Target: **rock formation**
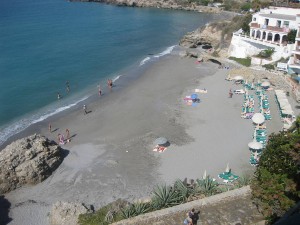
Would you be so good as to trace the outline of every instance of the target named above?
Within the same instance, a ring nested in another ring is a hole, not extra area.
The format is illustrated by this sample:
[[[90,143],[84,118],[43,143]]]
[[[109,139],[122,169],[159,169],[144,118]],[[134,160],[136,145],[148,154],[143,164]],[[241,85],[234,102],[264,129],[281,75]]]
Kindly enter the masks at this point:
[[[214,47],[218,47],[220,43],[222,40],[222,30],[218,29],[214,26],[213,26],[209,24],[202,28],[199,28],[196,30],[192,32],[187,33],[180,41],[179,45],[189,48],[195,48],[199,45],[205,44],[209,44],[213,46]]]
[[[220,8],[214,7],[203,6],[192,3],[183,2],[175,0],[70,0],[73,1],[94,2],[98,2],[103,3],[112,4],[120,6],[139,7],[150,7],[161,8],[170,9],[185,10],[203,12],[215,13],[219,13],[221,10]]]
[[[53,205],[49,216],[49,224],[52,225],[78,225],[78,216],[81,214],[89,213],[93,212],[91,206],[88,207],[81,203],[75,203],[63,202],[59,201]]]
[[[5,193],[20,187],[25,184],[36,184],[44,180],[51,175],[54,170],[59,166],[63,159],[63,153],[61,148],[55,143],[50,141],[46,138],[40,135],[34,135],[18,140],[9,145],[4,149],[0,153],[0,194]]]

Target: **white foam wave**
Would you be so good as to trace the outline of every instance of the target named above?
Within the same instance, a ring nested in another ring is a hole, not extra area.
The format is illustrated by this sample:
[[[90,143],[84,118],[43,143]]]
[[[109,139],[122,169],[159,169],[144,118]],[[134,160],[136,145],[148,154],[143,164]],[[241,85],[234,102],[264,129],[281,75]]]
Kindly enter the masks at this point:
[[[149,59],[150,61],[150,57],[147,57],[141,61],[139,65],[141,66],[145,64]]]
[[[157,55],[153,56],[156,58],[159,58],[160,57],[171,53],[172,51],[176,46],[176,45],[172,46],[169,47],[165,50]]]
[[[123,75],[119,75],[117,76],[111,80],[114,82],[115,82]]]
[[[42,121],[58,113],[77,105],[79,103],[87,99],[89,97],[87,96],[84,97],[74,103],[55,109],[57,110],[51,111],[50,110],[44,113],[43,115],[37,114],[25,119],[21,119],[15,122],[11,125],[10,126],[5,128],[1,131],[0,140],[0,145],[2,144],[9,138],[13,135],[18,133],[24,130],[30,126],[31,125]]]

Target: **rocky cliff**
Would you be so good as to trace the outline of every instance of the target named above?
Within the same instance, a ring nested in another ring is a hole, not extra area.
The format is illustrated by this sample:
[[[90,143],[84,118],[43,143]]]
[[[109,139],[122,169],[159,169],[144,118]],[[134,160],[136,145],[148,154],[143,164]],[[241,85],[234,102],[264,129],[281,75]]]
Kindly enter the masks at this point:
[[[120,6],[139,7],[149,7],[162,8],[169,9],[186,10],[204,12],[214,13],[218,13],[222,10],[221,9],[216,7],[210,7],[197,5],[193,3],[188,3],[188,1],[170,0],[69,0],[72,1],[93,2],[112,4]]]
[[[61,148],[55,143],[50,141],[46,138],[37,134],[18,140],[9,145],[4,149],[0,153],[0,194],[5,193],[20,187],[25,184],[36,184],[44,180],[51,175],[54,170],[59,166],[63,159],[63,153]]]
[[[51,211],[49,215],[49,224],[52,225],[78,225],[78,217],[80,214],[84,214],[93,212],[92,207],[90,206],[85,206],[85,205],[81,203],[77,203],[63,202],[59,201],[53,205]]]
[[[228,47],[231,40],[227,41],[227,35],[224,35],[223,30],[220,26],[216,26],[216,23],[212,23],[214,24],[209,24],[192,32],[186,34],[180,41],[179,45],[189,48],[195,48],[199,45],[205,44],[209,44],[213,46],[215,48],[221,48]]]

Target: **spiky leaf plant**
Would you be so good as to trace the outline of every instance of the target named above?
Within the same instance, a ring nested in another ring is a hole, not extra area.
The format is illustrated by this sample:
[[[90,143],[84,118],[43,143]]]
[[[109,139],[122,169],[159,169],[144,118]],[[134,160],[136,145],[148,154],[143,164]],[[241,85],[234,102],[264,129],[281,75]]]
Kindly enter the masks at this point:
[[[185,184],[184,183],[184,182],[179,179],[175,181],[174,186],[174,190],[182,197],[183,201],[187,201],[191,195],[195,194],[195,192],[193,188],[188,186]]]
[[[136,214],[135,209],[133,205],[131,205],[127,206],[124,210],[123,208],[122,213],[123,217],[127,219],[132,217],[136,216]]]
[[[148,203],[136,202],[138,203],[134,203],[133,205],[134,211],[135,209],[135,214],[138,215],[146,213],[150,211],[151,210],[151,206],[150,203]]]
[[[242,188],[241,187],[249,185],[251,181],[251,179],[250,175],[247,175],[245,174],[241,176],[236,180],[235,184],[238,188]]]
[[[196,180],[197,186],[199,192],[204,194],[206,196],[210,196],[216,194],[218,191],[218,183],[208,176],[204,179],[198,179]]]
[[[169,186],[164,185],[162,186],[158,186],[154,188],[153,192],[152,203],[152,207],[157,210],[158,209],[160,209],[174,206],[179,204],[183,202],[183,197],[177,192],[172,188]]]

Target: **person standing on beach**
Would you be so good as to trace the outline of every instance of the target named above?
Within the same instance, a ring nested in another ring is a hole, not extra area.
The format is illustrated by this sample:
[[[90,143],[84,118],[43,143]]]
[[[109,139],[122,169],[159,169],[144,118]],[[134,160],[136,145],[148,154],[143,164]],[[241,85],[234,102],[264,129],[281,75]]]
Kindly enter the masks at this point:
[[[230,88],[229,93],[229,98],[232,98],[233,94],[232,90]]]
[[[102,92],[100,84],[99,83],[98,90],[98,95],[101,96],[102,96]]]
[[[66,88],[68,94],[70,92],[70,88],[69,81],[66,81]]]
[[[52,127],[50,122],[48,128],[50,133],[52,133]]]
[[[70,132],[68,128],[66,130],[66,141],[69,142],[70,142]]]
[[[84,114],[86,115],[87,113],[87,109],[86,105],[83,105]]]
[[[114,82],[110,79],[108,79],[107,82],[108,86],[110,90],[111,91],[112,91],[113,83]]]

